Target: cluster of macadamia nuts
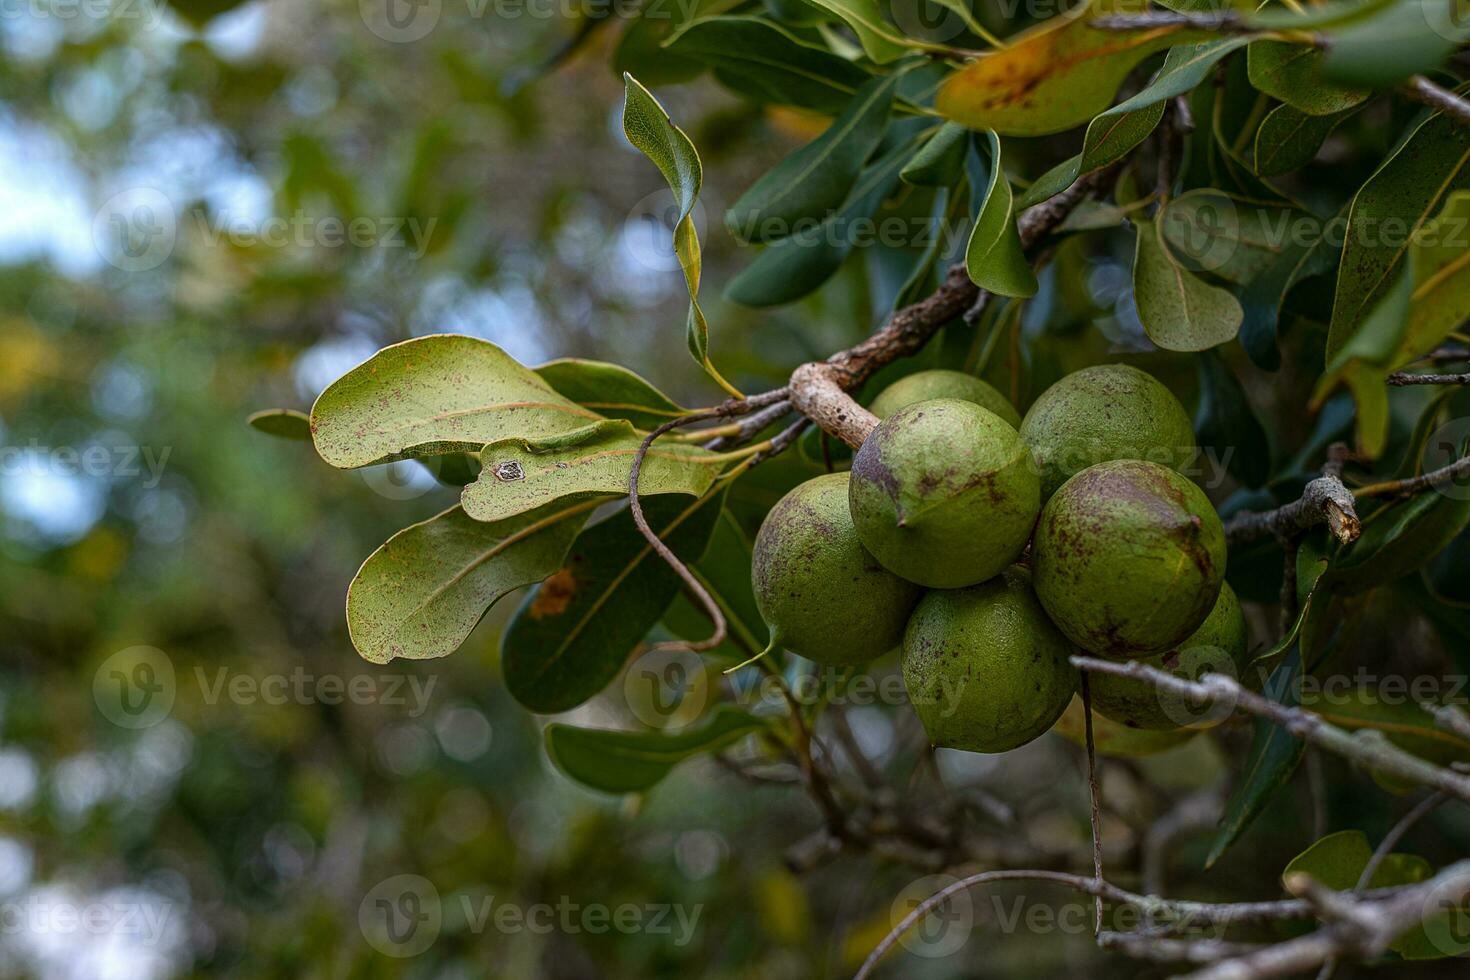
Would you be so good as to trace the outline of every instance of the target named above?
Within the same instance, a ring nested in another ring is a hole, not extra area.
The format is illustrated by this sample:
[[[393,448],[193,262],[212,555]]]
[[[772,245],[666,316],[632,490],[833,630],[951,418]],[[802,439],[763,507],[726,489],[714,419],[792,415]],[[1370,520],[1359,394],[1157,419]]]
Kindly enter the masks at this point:
[[[854,455],[851,470],[817,477],[791,490],[768,514],[756,539],[752,575],[756,597],[776,646],[829,666],[864,663],[899,646],[908,696],[934,745],[979,752],[1002,752],[1021,746],[1056,725],[1074,699],[1079,677],[1069,658],[1080,651],[1120,661],[1133,659],[1191,678],[1206,670],[1241,669],[1247,645],[1244,614],[1225,580],[1226,542],[1220,518],[1202,490],[1180,472],[1197,454],[1190,422],[1178,400],[1156,378],[1128,365],[1105,365],[1072,372],[1043,393],[1023,419],[994,387],[958,371],[922,371],[889,386],[871,404],[881,422]],[[1215,720],[1139,681],[1094,674],[1089,689],[1095,711],[1123,728],[1169,734]]]

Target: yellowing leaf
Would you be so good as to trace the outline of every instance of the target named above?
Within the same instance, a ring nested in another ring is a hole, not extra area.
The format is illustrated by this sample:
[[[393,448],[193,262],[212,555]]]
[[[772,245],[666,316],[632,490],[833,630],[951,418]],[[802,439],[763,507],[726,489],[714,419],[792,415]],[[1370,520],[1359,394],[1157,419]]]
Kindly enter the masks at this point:
[[[1095,0],[1083,7],[1022,33],[1004,48],[982,56],[949,78],[939,90],[935,106],[942,114],[975,129],[991,129],[1002,135],[1037,136],[1060,132],[1082,124],[1109,107],[1121,83],[1144,58],[1171,45],[1192,38],[1176,27],[1104,32],[1091,26],[1090,21],[1104,15],[1141,12],[1147,5],[1146,0]]]

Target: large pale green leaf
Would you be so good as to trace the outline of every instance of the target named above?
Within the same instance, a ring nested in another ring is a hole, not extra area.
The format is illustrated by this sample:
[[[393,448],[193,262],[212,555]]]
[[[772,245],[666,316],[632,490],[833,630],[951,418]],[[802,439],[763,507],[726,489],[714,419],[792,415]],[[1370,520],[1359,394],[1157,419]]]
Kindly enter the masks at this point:
[[[1354,107],[1365,101],[1370,93],[1365,90],[1340,86],[1323,80],[1321,76],[1323,53],[1311,46],[1268,40],[1251,42],[1247,52],[1249,80],[1257,89],[1305,113],[1316,116],[1332,115]]]
[[[822,222],[845,201],[863,166],[884,135],[895,88],[902,74],[895,73],[868,81],[822,135],[791,154],[760,178],[727,212],[726,223],[736,237],[749,242],[767,242],[786,237],[805,225]]]
[[[1423,121],[1360,189],[1353,200],[1340,264],[1327,350],[1329,363],[1348,344],[1367,316],[1389,290],[1401,272],[1413,241],[1427,221],[1441,210],[1452,193],[1470,189],[1470,127],[1444,114],[1433,114]]]
[[[1281,105],[1270,111],[1257,130],[1253,146],[1252,168],[1257,175],[1263,177],[1278,176],[1300,168],[1313,160],[1327,138],[1338,125],[1356,110],[1350,109],[1327,115],[1310,115],[1290,105]]]
[[[1294,873],[1306,873],[1327,888],[1337,891],[1351,891],[1358,887],[1359,881],[1374,853],[1363,831],[1354,829],[1332,833],[1320,838],[1289,862],[1282,873],[1283,882]],[[1433,873],[1431,866],[1419,856],[1404,854],[1390,854],[1376,870],[1371,880],[1363,884],[1368,889],[1385,888],[1427,880]]]
[[[674,733],[585,729],[558,723],[547,724],[544,734],[547,753],[558,769],[570,778],[592,789],[614,794],[644,792],[657,784],[679,763],[693,756],[717,751],[764,727],[766,722],[732,706],[723,706],[700,724]]]
[[[759,101],[798,106],[831,115],[839,114],[871,75],[864,69],[828,50],[803,42],[775,23],[757,17],[729,16],[702,19],[677,32],[665,50],[676,55],[695,59],[712,66],[718,79],[730,88]]]
[[[1134,270],[1134,294],[1138,315],[1150,340],[1163,349],[1178,351],[1201,351],[1234,339],[1244,316],[1239,303],[1227,290],[1206,283],[1185,269],[1171,253],[1155,220],[1138,220]]]
[[[863,221],[874,213],[898,183],[899,172],[912,153],[911,141],[902,141],[863,170],[849,196],[837,213],[818,227],[806,229],[766,246],[756,258],[726,285],[725,296],[745,306],[762,307],[788,303],[807,295],[831,277],[856,245]]]
[[[1106,31],[1093,28],[1089,21],[1104,15],[1141,12],[1147,5],[1146,0],[1094,0],[1087,4],[1014,37],[1005,48],[975,60],[947,80],[936,97],[936,108],[944,115],[975,129],[992,129],[1003,135],[1036,136],[1063,131],[1083,124],[1107,108],[1124,79],[1147,56],[1191,37],[1176,28],[1151,28],[1127,31]]]
[[[713,380],[728,392],[738,397],[740,393],[722,377],[709,358],[708,326],[698,302],[702,266],[701,249],[692,214],[702,185],[702,164],[692,143],[684,132],[676,126],[654,97],[633,77],[625,73],[624,134],[631,144],[655,163],[673,192],[680,214],[673,235],[674,248],[683,270],[690,298],[687,320],[687,339],[691,354]]]
[[[332,384],[319,396],[311,412],[312,435],[318,453],[332,466],[352,468],[416,456],[479,450],[484,444],[504,438],[538,438],[584,429],[602,417],[555,392],[545,381],[490,342],[461,335],[432,335],[388,346]]]
[[[1410,264],[1413,271],[1413,284],[1408,321],[1401,347],[1396,353],[1397,367],[1438,347],[1450,333],[1470,319],[1470,192],[1460,191],[1450,195],[1442,211],[1424,226],[1411,247]]]
[[[1000,140],[992,130],[984,134],[990,158],[990,180],[966,249],[965,263],[970,279],[983,289],[996,294],[1015,297],[1029,297],[1037,293],[1038,283],[1030,264],[1023,251],[1017,229],[1015,204],[1012,189],[1004,171]]]
[[[545,578],[557,568],[597,501],[585,501],[569,505],[560,504],[494,524],[472,520],[457,506],[397,533],[367,559],[348,588],[347,619],[353,645],[366,660],[384,664],[395,658],[424,659],[446,656],[460,646],[493,602],[515,589]]]
[[[536,373],[561,395],[602,416],[629,420],[637,427],[648,429],[688,413],[688,409],[681,406],[636,373],[622,366],[601,361],[568,358],[551,361],[534,369]]]
[[[681,581],[638,532],[626,508],[582,533],[559,568],[529,594],[504,632],[501,654],[506,689],[523,705],[539,714],[566,711],[591,698],[612,680],[678,594]],[[705,550],[722,511],[724,493],[716,493],[691,501],[678,497],[651,497],[644,505],[650,528],[685,562],[697,561]]]
[[[644,436],[625,420],[617,420],[574,446],[549,448],[521,440],[507,440],[487,445],[482,452],[479,478],[464,489],[461,502],[467,514],[478,521],[500,521],[560,499],[627,493],[632,463]],[[663,440],[650,447],[640,471],[639,489],[641,495],[677,493],[699,496],[707,491],[719,473],[723,457],[694,445]]]

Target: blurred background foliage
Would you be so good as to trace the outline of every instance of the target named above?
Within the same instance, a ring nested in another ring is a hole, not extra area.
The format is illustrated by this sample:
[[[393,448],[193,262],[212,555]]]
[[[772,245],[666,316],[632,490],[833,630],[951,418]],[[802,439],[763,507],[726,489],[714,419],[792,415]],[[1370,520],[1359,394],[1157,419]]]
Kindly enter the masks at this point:
[[[920,875],[896,862],[856,856],[797,879],[781,856],[816,820],[797,790],[749,784],[704,760],[681,769],[639,806],[577,790],[546,763],[535,718],[512,706],[497,681],[496,634],[514,602],[503,602],[455,657],[374,669],[348,643],[340,600],[357,565],[387,536],[458,498],[414,463],[339,474],[301,447],[247,429],[247,414],[273,405],[305,409],[325,384],[387,342],[451,330],[488,338],[528,364],[571,354],[626,363],[688,405],[720,397],[690,366],[681,334],[687,296],[667,242],[668,196],[657,173],[619,135],[622,82],[608,68],[611,31],[543,78],[529,78],[579,31],[578,16],[510,16],[449,2],[436,29],[413,43],[390,43],[367,29],[366,1],[117,0],[93,6],[35,0],[6,6],[0,20],[0,676],[0,975],[58,978],[269,977],[804,977],[845,975],[890,925],[894,899]],[[897,291],[879,249],[857,255],[830,284],[798,305],[755,314],[718,298],[739,263],[718,215],[764,170],[822,126],[821,119],[754,107],[702,81],[659,91],[704,155],[705,302],[722,371],[752,391],[865,333]],[[1087,841],[1086,792],[1075,747],[1052,736],[1002,758],[925,753],[907,710],[862,705],[848,712],[858,742],[918,795],[1003,786],[1017,837],[1061,855]],[[1137,327],[1114,308],[1127,282],[1127,256],[1061,255],[1061,273],[1027,315],[1027,371],[1000,357],[999,379],[1022,404],[1068,367],[1136,349]],[[1285,793],[1246,843],[1255,858],[1218,869],[1198,890],[1227,897],[1259,896],[1251,865],[1279,868],[1310,840],[1313,809],[1345,813],[1377,839],[1394,807],[1325,760],[1313,769],[1327,793]],[[476,933],[456,898],[509,903],[682,903],[703,909],[690,943],[650,934]],[[1085,929],[1023,936],[1005,933],[989,903],[974,907],[979,929],[957,955],[906,962],[907,977],[1061,976],[1098,961]],[[1181,794],[1213,784],[1249,736],[1232,732],[1120,768],[1108,819],[1126,849]],[[432,949],[410,960],[381,956],[358,930],[358,905],[378,881],[406,872],[426,876],[445,899],[445,928]],[[142,645],[166,654],[176,695],[167,717],[141,730],[112,724],[93,691],[111,658]],[[154,200],[173,237],[158,263],[109,248],[107,221],[117,198]],[[267,703],[259,683],[302,674],[377,683],[374,704]],[[26,927],[23,909],[100,906],[151,913],[157,930]],[[321,228],[366,217],[371,243],[328,244]],[[1465,825],[1446,814],[1410,836],[1470,843]],[[769,497],[815,468],[794,458],[769,468]],[[575,712],[579,721],[615,723],[629,709],[605,697]],[[1276,413],[1271,439],[1292,447],[1311,421]],[[1181,839],[1175,867],[1198,869],[1206,842]],[[253,234],[275,217],[307,231],[270,241]],[[1193,373],[1137,357],[1188,393]],[[998,894],[1037,905],[1061,899],[1034,890]],[[1109,975],[1137,976],[1137,964],[1108,961]],[[408,678],[390,697],[383,677]],[[1350,125],[1372,133],[1372,111]]]

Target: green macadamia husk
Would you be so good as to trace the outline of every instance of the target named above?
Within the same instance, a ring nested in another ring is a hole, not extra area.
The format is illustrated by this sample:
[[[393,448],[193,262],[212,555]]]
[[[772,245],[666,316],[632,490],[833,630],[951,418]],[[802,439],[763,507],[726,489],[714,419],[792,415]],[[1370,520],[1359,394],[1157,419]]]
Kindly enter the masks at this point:
[[[771,647],[783,647],[819,663],[837,665],[862,663],[892,650],[901,642],[907,618],[923,590],[883,568],[860,543],[848,510],[848,474],[836,473],[811,479],[788,492],[768,513],[757,535],[753,550],[752,579],[758,609],[772,632]]]
[[[1200,627],[1214,606],[1222,585],[1226,562],[1226,543],[1220,519],[1204,493],[1190,480],[1159,464],[1136,460],[1114,460],[1091,467],[1070,478],[1044,506],[1031,546],[1036,593],[1052,620],[1078,646],[1099,656],[1126,659],[1169,651]]]
[[[1014,428],[1021,426],[1021,415],[1009,401],[990,384],[972,375],[953,370],[936,369],[917,372],[899,379],[884,389],[872,402],[868,409],[881,420],[900,409],[919,402],[940,398],[952,398],[975,403],[993,412]]]
[[[1162,731],[1184,728],[1203,729],[1217,725],[1230,711],[1230,705],[1195,702],[1174,692],[1164,691],[1147,682],[1095,672],[1089,678],[1092,705],[1098,713],[1129,728]],[[1195,680],[1207,673],[1217,673],[1236,678],[1241,678],[1246,667],[1247,629],[1243,611],[1232,589],[1225,583],[1214,607],[1201,626],[1178,646],[1161,654],[1140,658],[1143,663],[1187,680]]]
[[[1022,553],[1040,508],[1039,484],[1030,454],[1014,428],[992,412],[976,404],[955,399],[937,399],[909,405],[883,420],[865,441],[853,459],[849,506],[861,540],[886,568],[911,581],[935,588],[956,588],[978,583],[995,576]]]
[[[1064,711],[1075,690],[1078,676],[1069,659],[1077,650],[1051,623],[1033,592],[1028,572],[1016,565],[983,584],[959,590],[934,590],[923,598],[910,619],[903,643],[902,670],[908,694],[931,742],[936,746],[990,753],[1012,750],[1045,733]]]
[[[1068,374],[1041,394],[1027,413],[1018,430],[1036,458],[1040,471],[1043,502],[1051,496],[1069,477],[1096,463],[1119,459],[1147,460],[1178,470],[1192,464],[1198,453],[1191,422],[1179,400],[1160,382],[1145,372],[1127,365],[1114,364],[1091,367]]]

